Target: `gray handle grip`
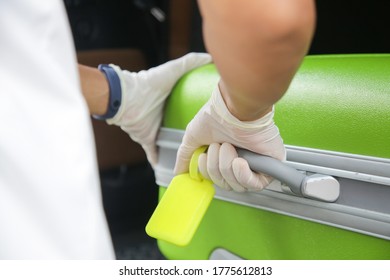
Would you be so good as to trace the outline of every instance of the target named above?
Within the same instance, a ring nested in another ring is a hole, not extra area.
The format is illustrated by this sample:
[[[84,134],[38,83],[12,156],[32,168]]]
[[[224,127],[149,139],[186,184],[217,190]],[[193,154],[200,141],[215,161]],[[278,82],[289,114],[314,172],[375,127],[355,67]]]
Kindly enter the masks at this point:
[[[237,149],[238,155],[248,161],[250,167],[253,171],[266,174],[283,183],[290,187],[291,191],[295,194],[299,196],[311,198],[328,202],[333,202],[337,200],[340,194],[340,187],[339,182],[332,177],[327,175],[316,174],[309,176],[306,175],[278,160],[267,156],[256,154],[247,150],[241,149]]]
[[[297,195],[302,196],[301,186],[305,180],[306,176],[295,169],[291,167],[276,159],[267,156],[256,154],[247,150],[241,149],[237,149],[238,155],[248,161],[249,165],[253,171],[260,172],[268,175],[289,186],[291,190]]]

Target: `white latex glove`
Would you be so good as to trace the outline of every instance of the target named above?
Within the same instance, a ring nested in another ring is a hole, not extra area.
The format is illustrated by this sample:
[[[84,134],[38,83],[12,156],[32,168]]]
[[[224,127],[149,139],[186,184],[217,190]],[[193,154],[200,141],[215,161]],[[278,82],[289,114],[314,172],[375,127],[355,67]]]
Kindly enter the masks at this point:
[[[211,180],[220,187],[227,190],[233,190],[238,192],[251,191],[260,191],[272,181],[272,178],[263,174],[259,174],[251,171],[246,160],[238,157],[234,146],[246,149],[256,153],[266,155],[281,160],[285,160],[286,153],[282,138],[280,136],[279,131],[273,120],[274,110],[256,121],[244,122],[240,121],[231,114],[225,104],[218,87],[214,90],[210,99],[201,109],[194,118],[188,125],[181,145],[178,151],[175,168],[175,173],[178,174],[188,172],[189,162],[194,151],[199,147],[205,145],[210,145],[207,154],[202,154],[199,158],[199,170],[204,177]]]
[[[135,72],[123,71],[117,66],[111,65],[119,76],[122,90],[122,102],[118,112],[115,116],[107,121],[107,123],[119,126],[135,141],[141,144],[146,153],[149,162],[154,166],[157,161],[156,143],[155,142],[158,130],[161,124],[164,104],[173,87],[180,77],[189,71],[204,64],[211,62],[211,55],[204,53],[190,53],[182,57],[168,62],[157,67],[152,68],[146,71]]]

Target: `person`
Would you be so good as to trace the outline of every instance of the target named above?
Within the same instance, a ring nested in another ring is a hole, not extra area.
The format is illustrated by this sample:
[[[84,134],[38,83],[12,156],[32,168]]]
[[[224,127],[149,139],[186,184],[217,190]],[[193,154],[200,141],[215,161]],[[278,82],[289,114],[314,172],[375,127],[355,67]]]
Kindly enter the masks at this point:
[[[98,170],[88,102],[93,114],[99,114],[99,97],[100,91],[96,91],[94,101],[82,95],[74,47],[63,1],[46,1],[44,5],[33,0],[1,1],[0,16],[0,73],[1,77],[0,110],[0,259],[114,259],[115,255],[102,203]],[[210,61],[210,56],[206,54],[191,54],[151,70],[138,73],[124,73],[128,83],[123,85],[133,94],[121,103],[120,110],[113,120],[126,120],[136,116],[136,125],[134,133],[158,122],[159,114],[155,110],[166,96],[177,79],[187,71]],[[95,79],[81,77],[90,81],[93,86],[101,86]]]
[[[304,57],[307,53],[313,36],[315,24],[315,8],[313,0],[280,1],[254,0],[242,2],[231,0],[218,0],[212,1],[198,0],[203,21],[203,34],[207,50],[212,56],[221,77],[218,85],[213,92],[210,99],[188,125],[177,156],[175,174],[187,172],[190,158],[197,147],[209,144],[208,152],[199,157],[199,169],[204,177],[210,179],[223,189],[241,192],[261,190],[271,182],[271,177],[251,171],[246,161],[238,156],[234,147],[239,147],[285,161],[286,154],[281,136],[273,121],[274,105],[284,94]]]
[[[115,258],[102,205],[95,151],[89,114],[119,126],[143,146],[150,162],[154,165],[157,159],[155,139],[163,112],[163,104],[176,80],[186,72],[212,60],[207,54],[190,54],[161,66],[133,74],[114,65],[103,66],[99,69],[76,65],[75,53],[62,1],[51,1],[45,5],[37,5],[31,0],[16,0],[2,3],[0,11],[0,61],[1,87],[0,115],[4,121],[0,125],[0,218],[2,226],[0,233],[0,258],[16,259],[110,259]],[[281,1],[270,0],[256,1],[252,0],[243,5],[238,0],[199,1],[204,23],[204,36],[207,48],[221,75],[221,79],[210,100],[189,124],[177,157],[175,173],[188,171],[188,158],[199,145],[210,144],[208,152],[199,159],[202,174],[214,180],[219,186],[237,191],[258,190],[265,186],[268,179],[262,175],[251,172],[242,160],[236,157],[234,145],[282,159],[286,156],[278,129],[273,123],[273,104],[283,95],[308,48],[314,25],[314,3],[309,0]]]
[[[278,1],[266,0],[261,1],[255,0],[247,1],[244,6],[236,0],[218,0],[214,1],[198,0],[203,20],[203,32],[207,50],[211,55],[221,76],[219,83],[208,102],[188,125],[176,158],[175,174],[188,172],[189,162],[194,151],[200,146],[209,145],[207,154],[202,154],[199,159],[199,169],[203,176],[222,188],[240,192],[261,190],[269,184],[272,178],[266,175],[252,172],[246,160],[238,157],[235,146],[282,160],[286,160],[286,152],[278,129],[273,121],[274,105],[285,93],[292,79],[309,48],[313,36],[315,24],[315,8],[313,0]],[[129,116],[123,116],[121,111],[107,123],[118,125],[136,141],[142,144],[150,162],[154,165],[157,160],[155,140],[162,116],[162,105],[168,93],[158,101],[160,105],[140,102],[134,107],[145,108],[155,108],[153,115],[150,110],[140,109],[139,117],[134,116],[135,109],[131,109]],[[123,88],[128,88],[136,74],[121,71],[117,66],[112,66]],[[138,119],[144,119],[144,132],[139,131]],[[93,93],[99,89],[84,91]],[[104,104],[102,112],[108,106]],[[152,119],[152,115],[159,116]]]
[[[99,69],[82,65],[78,66],[81,83],[82,92],[87,102],[90,112],[95,118],[106,121],[110,124],[119,126],[135,141],[141,144],[146,154],[148,160],[153,167],[157,162],[157,151],[155,142],[162,119],[164,104],[174,85],[183,74],[192,69],[207,63],[211,63],[211,55],[204,53],[189,53],[181,58],[170,61],[162,65],[136,73],[123,70],[118,65],[101,65]],[[115,106],[115,102],[122,105]]]

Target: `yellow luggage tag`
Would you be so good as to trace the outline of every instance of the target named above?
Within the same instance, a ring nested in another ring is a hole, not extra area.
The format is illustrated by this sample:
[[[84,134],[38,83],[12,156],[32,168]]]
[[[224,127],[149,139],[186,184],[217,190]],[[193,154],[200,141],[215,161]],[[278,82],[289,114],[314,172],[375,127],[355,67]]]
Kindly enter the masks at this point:
[[[192,239],[200,223],[210,204],[215,192],[212,182],[203,178],[198,170],[198,161],[199,155],[207,149],[207,146],[203,146],[195,151],[191,159],[189,169],[189,173],[181,174],[174,177],[160,201],[146,226],[146,232],[149,236],[181,246],[186,246]]]

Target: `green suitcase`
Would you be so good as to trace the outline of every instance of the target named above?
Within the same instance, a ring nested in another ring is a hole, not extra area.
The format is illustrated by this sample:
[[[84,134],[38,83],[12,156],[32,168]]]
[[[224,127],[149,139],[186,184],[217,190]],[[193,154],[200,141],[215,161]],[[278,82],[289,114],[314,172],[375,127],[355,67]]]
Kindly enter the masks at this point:
[[[295,195],[288,186],[276,180],[264,191],[257,193],[237,193],[224,191],[217,187],[215,196],[190,244],[183,247],[159,240],[158,245],[162,253],[169,259],[390,259],[390,55],[384,54],[368,55],[322,55],[306,57],[286,94],[276,105],[275,119],[287,148],[287,165],[306,175],[321,174],[333,176],[340,183],[340,197],[334,202],[325,202]],[[184,76],[176,85],[167,103],[163,125],[157,143],[159,147],[159,162],[155,170],[161,198],[172,179],[176,153],[187,124],[208,99],[219,78],[215,66],[211,64],[195,69]]]

